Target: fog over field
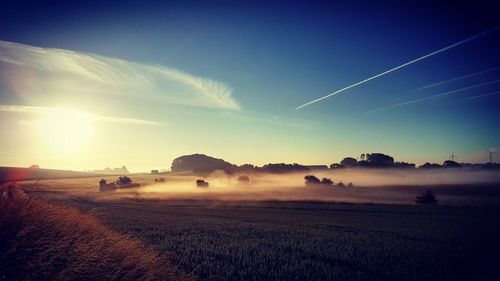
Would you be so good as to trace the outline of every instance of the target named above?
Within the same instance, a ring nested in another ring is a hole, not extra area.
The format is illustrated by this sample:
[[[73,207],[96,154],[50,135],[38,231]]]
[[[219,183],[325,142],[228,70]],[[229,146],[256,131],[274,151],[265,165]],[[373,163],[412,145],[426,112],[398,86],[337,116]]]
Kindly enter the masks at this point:
[[[320,178],[329,178],[334,182],[333,186],[319,184],[315,185],[305,185],[304,179],[305,173],[275,174],[249,174],[250,182],[238,182],[238,175],[230,175],[217,171],[205,177],[185,176],[165,176],[166,183],[155,183],[152,177],[147,180],[139,180],[142,186],[135,189],[119,189],[116,193],[99,196],[104,199],[130,197],[165,199],[251,200],[299,200],[332,201],[363,203],[384,203],[413,204],[415,196],[428,189],[434,191],[442,204],[492,204],[500,203],[500,193],[497,188],[500,182],[500,171],[480,171],[460,169],[420,170],[368,169],[340,169],[333,171],[320,171],[308,173]],[[210,183],[208,188],[197,187],[195,183],[196,179],[203,179]],[[345,186],[337,186],[340,181]],[[353,186],[347,185],[353,182]]]

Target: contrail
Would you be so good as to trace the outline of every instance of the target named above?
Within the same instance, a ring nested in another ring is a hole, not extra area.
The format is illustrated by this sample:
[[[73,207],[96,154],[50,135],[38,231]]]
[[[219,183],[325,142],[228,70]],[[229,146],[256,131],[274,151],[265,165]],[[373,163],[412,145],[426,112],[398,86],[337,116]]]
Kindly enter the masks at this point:
[[[368,113],[371,113],[402,106],[407,105],[426,100],[449,95],[459,92],[491,84],[495,83],[500,82],[500,78],[496,80],[489,81],[487,82],[481,83],[466,87],[450,91],[445,92],[440,94],[429,96],[417,99],[388,106],[368,111]]]
[[[405,93],[413,93],[426,89],[446,84],[463,79],[471,77],[490,72],[500,69],[500,65],[492,68],[460,76],[456,77],[446,80],[430,84],[417,88],[408,91]],[[398,99],[404,98],[412,96],[412,94],[407,94],[403,95],[405,92],[400,92],[400,93],[388,96],[390,97],[394,97]]]
[[[494,92],[490,92],[485,94],[473,96],[472,97],[468,97],[460,100],[463,101],[473,99],[489,96],[500,94],[500,91],[496,91]]]
[[[358,82],[338,90],[332,93],[314,100],[308,102],[295,108],[297,109],[301,109],[312,104],[325,99],[332,96],[340,93],[364,83],[374,79],[380,77],[407,66],[432,56],[453,48],[461,45],[471,41],[489,34],[499,29],[500,25],[497,26],[467,38],[438,50],[425,55],[415,59],[393,68]]]
[[[500,69],[500,67],[495,67],[489,69],[477,72],[476,72],[461,76],[446,80],[427,85],[422,87],[411,90],[409,91],[411,92],[415,92],[434,87],[452,82],[463,79],[471,77],[485,73],[490,72],[495,70]]]

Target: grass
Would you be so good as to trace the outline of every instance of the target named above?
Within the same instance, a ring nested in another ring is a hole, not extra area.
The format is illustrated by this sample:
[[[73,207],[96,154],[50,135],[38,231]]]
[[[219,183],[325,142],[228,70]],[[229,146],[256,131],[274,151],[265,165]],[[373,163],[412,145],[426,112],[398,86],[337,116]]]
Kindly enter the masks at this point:
[[[164,258],[153,251],[145,249],[138,240],[126,238],[104,225],[96,218],[82,213],[71,207],[52,205],[40,200],[32,200],[23,192],[11,187],[5,187],[1,190],[0,209],[0,280],[182,280],[171,265]]]

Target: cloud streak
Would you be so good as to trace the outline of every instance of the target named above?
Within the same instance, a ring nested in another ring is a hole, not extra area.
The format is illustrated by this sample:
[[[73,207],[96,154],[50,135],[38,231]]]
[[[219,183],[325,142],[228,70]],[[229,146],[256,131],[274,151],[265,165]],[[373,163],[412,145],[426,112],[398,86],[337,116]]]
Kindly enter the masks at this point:
[[[107,116],[100,115],[86,112],[82,112],[74,110],[63,108],[54,107],[34,106],[5,105],[0,105],[0,112],[16,113],[35,114],[45,114],[60,111],[69,112],[69,113],[85,115],[94,120],[112,123],[116,123],[136,125],[144,125],[157,126],[166,125],[165,123],[148,120],[132,118],[115,117]]]
[[[240,108],[239,103],[232,97],[232,89],[224,83],[206,78],[197,76],[172,68],[156,65],[139,63],[92,54],[61,49],[45,48],[10,42],[0,40],[0,70],[22,69],[33,74],[21,76],[13,75],[2,78],[10,85],[15,84],[16,91],[26,92],[19,94],[31,95],[49,92],[49,94],[59,93],[66,95],[76,94],[80,95],[85,94],[129,95],[169,103],[236,110]],[[34,90],[30,88],[22,87],[23,83],[32,83],[37,82],[38,87]]]
[[[438,54],[448,50],[459,46],[471,41],[489,34],[500,29],[500,25],[499,25],[492,28],[472,36],[452,44],[445,47],[422,56],[405,63],[363,80],[340,89],[334,92],[327,95],[308,102],[296,107],[296,109],[301,109],[308,106],[325,99],[343,92],[347,90],[365,83],[369,81],[388,74],[395,71],[417,62]]]

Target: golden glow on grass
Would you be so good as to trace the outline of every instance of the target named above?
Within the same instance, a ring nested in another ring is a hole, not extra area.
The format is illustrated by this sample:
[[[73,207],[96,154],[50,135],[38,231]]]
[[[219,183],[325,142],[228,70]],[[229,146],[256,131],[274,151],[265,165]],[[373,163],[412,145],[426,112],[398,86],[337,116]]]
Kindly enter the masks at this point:
[[[78,149],[92,134],[93,128],[92,116],[87,113],[61,108],[57,108],[45,111],[37,123],[37,126],[43,138],[57,151],[63,153],[69,153]]]

